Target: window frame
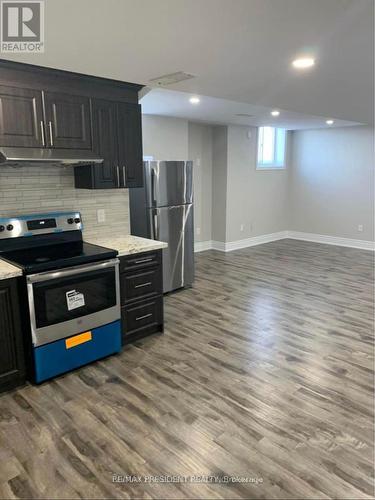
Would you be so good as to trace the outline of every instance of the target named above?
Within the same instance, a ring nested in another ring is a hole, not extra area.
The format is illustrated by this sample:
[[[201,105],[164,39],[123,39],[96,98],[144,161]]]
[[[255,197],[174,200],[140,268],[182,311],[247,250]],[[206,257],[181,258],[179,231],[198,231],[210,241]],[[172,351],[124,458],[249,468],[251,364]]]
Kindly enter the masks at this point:
[[[262,171],[271,170],[285,170],[287,167],[287,159],[288,137],[288,130],[284,128],[285,132],[284,152],[283,159],[283,164],[281,165],[276,164],[275,162],[267,164],[268,163],[259,163],[258,155],[259,151],[259,145],[260,129],[265,127],[269,127],[275,129],[282,129],[282,127],[276,127],[268,125],[257,126],[256,145],[256,170]],[[275,141],[273,152],[274,152],[274,159],[275,157],[275,152],[277,148],[277,141]]]

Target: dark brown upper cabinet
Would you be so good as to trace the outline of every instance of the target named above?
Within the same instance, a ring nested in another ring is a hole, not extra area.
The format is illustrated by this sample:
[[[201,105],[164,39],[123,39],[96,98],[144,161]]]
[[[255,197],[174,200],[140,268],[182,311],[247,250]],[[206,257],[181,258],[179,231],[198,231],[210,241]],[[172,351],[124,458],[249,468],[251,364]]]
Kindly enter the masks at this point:
[[[93,151],[105,159],[102,164],[76,167],[74,171],[75,175],[75,186],[78,188],[101,189],[118,188],[123,187],[120,177],[120,172],[118,164],[117,120],[117,107],[116,103],[110,101],[98,99],[92,99],[92,123],[93,145]]]
[[[104,164],[74,167],[75,183],[76,188],[98,189],[140,187],[143,183],[141,108],[138,103],[138,93],[142,86],[135,84],[10,61],[0,60],[0,146],[34,148],[47,148],[92,150],[104,158]]]
[[[12,147],[43,147],[44,131],[42,97],[42,92],[38,90],[0,85],[0,145]]]
[[[90,99],[87,97],[47,91],[44,95],[45,112],[47,132],[47,146],[52,148],[71,149],[91,149],[91,129],[90,106]]]
[[[118,131],[119,153],[119,164],[122,170],[125,187],[141,187],[143,184],[143,163],[142,140],[141,106],[137,104],[128,104],[122,103],[118,105]]]
[[[143,186],[143,165],[142,142],[141,111],[140,105],[128,103],[116,103],[109,101],[92,99],[92,114],[93,150],[105,159],[102,165],[75,167],[75,184],[76,188],[98,189],[139,187]]]

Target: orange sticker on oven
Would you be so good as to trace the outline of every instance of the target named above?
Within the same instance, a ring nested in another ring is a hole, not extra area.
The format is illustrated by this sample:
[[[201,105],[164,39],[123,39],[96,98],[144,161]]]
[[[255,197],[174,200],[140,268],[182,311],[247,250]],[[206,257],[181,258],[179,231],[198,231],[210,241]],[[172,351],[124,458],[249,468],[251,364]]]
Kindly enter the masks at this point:
[[[69,338],[65,340],[66,348],[67,349],[69,349],[77,346],[84,343],[92,340],[92,335],[91,331],[89,331]]]

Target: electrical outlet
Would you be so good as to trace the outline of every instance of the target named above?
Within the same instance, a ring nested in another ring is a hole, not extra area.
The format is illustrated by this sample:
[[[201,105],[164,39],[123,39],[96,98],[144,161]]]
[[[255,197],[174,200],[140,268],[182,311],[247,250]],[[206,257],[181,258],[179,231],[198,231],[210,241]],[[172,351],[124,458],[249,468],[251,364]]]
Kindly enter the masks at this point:
[[[98,223],[104,223],[106,220],[105,210],[103,209],[98,209],[97,212],[97,219]]]
[[[359,225],[358,226],[358,232],[363,232],[363,225],[361,224]]]
[[[240,231],[243,232],[244,230],[244,224],[241,224],[240,227]]]
[[[199,227],[197,227],[196,232],[197,235],[200,235],[201,233],[201,228]]]

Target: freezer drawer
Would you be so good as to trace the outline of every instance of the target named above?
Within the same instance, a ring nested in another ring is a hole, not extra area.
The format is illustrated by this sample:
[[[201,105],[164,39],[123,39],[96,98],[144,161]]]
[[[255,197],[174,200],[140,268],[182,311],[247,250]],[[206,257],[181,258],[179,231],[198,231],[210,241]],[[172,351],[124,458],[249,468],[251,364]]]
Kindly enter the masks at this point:
[[[164,293],[186,286],[192,285],[194,278],[194,261],[193,218],[193,204],[187,205],[175,206],[153,209],[150,212],[151,231],[153,239],[168,242],[168,248],[163,249],[163,285]]]
[[[193,203],[193,186],[192,169],[193,165],[192,161],[150,161],[144,163],[146,196],[146,207],[156,207],[173,206]]]

